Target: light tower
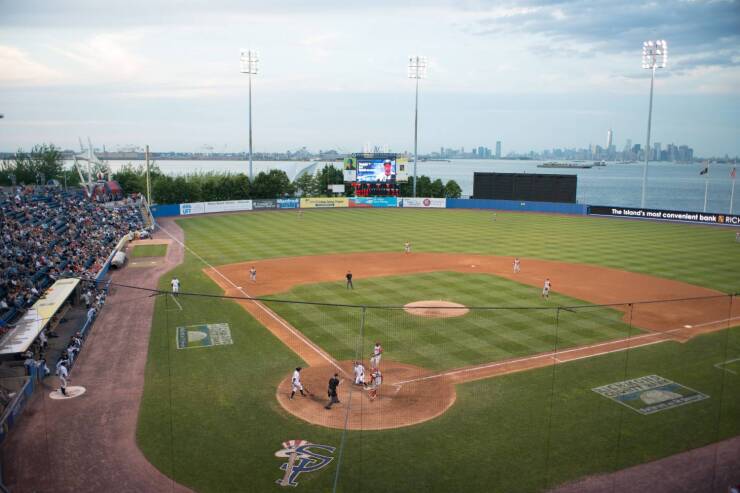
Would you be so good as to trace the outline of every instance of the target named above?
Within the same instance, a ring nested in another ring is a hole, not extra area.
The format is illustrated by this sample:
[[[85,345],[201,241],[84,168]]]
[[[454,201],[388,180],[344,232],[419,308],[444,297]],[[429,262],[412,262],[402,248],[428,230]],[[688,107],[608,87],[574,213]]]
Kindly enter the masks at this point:
[[[416,197],[417,182],[418,140],[418,104],[419,80],[426,76],[426,72],[427,62],[426,57],[416,56],[410,56],[408,62],[408,77],[415,80],[416,89],[415,90],[415,110],[414,133],[414,148],[413,187],[413,197]]]
[[[252,76],[257,75],[259,58],[257,51],[251,49],[247,50],[242,49],[240,55],[240,72],[248,75],[249,85],[249,177],[250,183],[253,179],[252,150]]]
[[[642,68],[651,70],[651,77],[647,134],[645,150],[645,164],[643,172],[642,188],[641,207],[645,208],[646,196],[647,172],[650,153],[650,144],[651,122],[654,82],[655,72],[656,68],[662,68],[666,67],[667,61],[667,42],[664,40],[648,41],[643,43],[642,58]]]

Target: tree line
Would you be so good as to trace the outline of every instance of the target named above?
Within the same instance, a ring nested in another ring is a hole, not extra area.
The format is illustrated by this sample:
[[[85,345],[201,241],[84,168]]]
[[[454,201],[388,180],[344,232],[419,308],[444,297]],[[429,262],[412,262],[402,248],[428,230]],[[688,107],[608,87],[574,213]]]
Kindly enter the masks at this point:
[[[216,172],[198,172],[174,176],[165,174],[155,163],[150,166],[150,178],[153,203],[175,203],[251,199],[269,199],[298,196],[307,197],[329,196],[329,185],[344,183],[342,169],[326,164],[315,173],[305,171],[292,182],[284,171],[275,169],[257,174],[251,182],[244,173]],[[29,153],[19,150],[12,159],[3,161],[0,167],[0,185],[20,185],[45,184],[50,180],[57,180],[63,185],[74,186],[79,184],[79,177],[74,169],[64,169],[61,151],[52,145],[43,144],[35,146]],[[146,194],[146,166],[128,163],[120,167],[112,176],[127,194],[134,193]],[[428,176],[419,176],[417,184],[417,197],[437,197],[458,198],[462,195],[460,187],[453,179],[444,183],[439,179],[432,181]],[[400,194],[406,197],[413,196],[413,176],[407,182],[399,184]],[[344,195],[350,196],[354,193],[348,186]]]

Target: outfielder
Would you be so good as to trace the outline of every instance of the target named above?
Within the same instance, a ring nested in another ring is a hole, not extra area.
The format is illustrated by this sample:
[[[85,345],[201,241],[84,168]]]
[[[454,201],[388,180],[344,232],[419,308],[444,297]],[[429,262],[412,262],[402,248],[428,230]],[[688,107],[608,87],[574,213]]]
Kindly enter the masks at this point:
[[[408,241],[406,241],[404,245],[404,250],[406,254],[411,253],[411,243]]]
[[[380,361],[382,356],[383,350],[380,342],[376,342],[373,350],[373,354],[370,359],[370,365],[372,370],[379,368]]]
[[[520,265],[520,260],[518,257],[514,259],[513,266],[513,272],[515,273],[519,273],[521,268]]]
[[[366,387],[368,390],[368,394],[371,401],[377,397],[378,391],[382,383],[382,374],[380,370],[376,368],[373,371],[371,375],[371,380],[370,384]]]
[[[305,397],[306,396],[304,393],[300,378],[300,372],[302,369],[301,367],[297,367],[293,373],[292,380],[292,390],[290,396],[291,401],[294,396],[296,391],[300,391],[300,394]]]
[[[354,383],[357,385],[364,385],[365,381],[365,368],[361,361],[356,361],[354,367],[354,373],[355,379]]]
[[[547,277],[544,283],[542,293],[542,297],[545,299],[549,299],[549,294],[552,286],[551,285],[551,281]]]
[[[180,282],[178,278],[174,277],[171,281],[172,292],[175,297],[179,292]]]

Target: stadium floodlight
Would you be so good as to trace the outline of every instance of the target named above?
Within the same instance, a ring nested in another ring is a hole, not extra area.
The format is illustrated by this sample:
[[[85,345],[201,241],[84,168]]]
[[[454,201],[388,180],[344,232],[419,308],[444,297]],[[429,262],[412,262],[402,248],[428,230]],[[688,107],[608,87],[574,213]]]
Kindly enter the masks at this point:
[[[258,68],[259,56],[257,51],[249,49],[247,50],[242,49],[240,53],[240,72],[248,75],[249,83],[249,180],[252,181],[253,177],[252,154],[252,76],[258,74]]]
[[[664,40],[648,41],[643,43],[642,58],[642,68],[651,70],[651,77],[647,134],[645,153],[645,163],[643,172],[641,206],[644,209],[646,200],[646,191],[648,163],[651,151],[650,146],[651,122],[654,81],[656,68],[665,68],[667,65],[667,42]]]
[[[413,187],[413,197],[416,197],[417,184],[418,138],[418,104],[419,80],[426,77],[427,62],[426,57],[418,56],[409,56],[408,63],[408,78],[415,79],[416,83],[415,102],[414,147]]]

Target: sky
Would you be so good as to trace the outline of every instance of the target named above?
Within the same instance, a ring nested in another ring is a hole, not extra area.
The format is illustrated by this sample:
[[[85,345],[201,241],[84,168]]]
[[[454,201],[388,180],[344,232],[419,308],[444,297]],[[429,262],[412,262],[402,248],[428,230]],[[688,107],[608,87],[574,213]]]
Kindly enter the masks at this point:
[[[667,39],[669,50],[668,66],[656,72],[651,142],[689,144],[699,156],[740,155],[740,0],[686,0],[630,2],[598,0],[506,1],[378,0],[371,2],[282,0],[278,2],[241,0],[124,1],[108,0],[0,0],[0,135],[0,151],[12,151],[46,141],[65,148],[78,148],[78,137],[110,150],[149,144],[154,151],[245,151],[248,146],[248,76],[239,72],[239,50],[249,48],[259,50],[259,72],[253,79],[253,136],[255,153],[306,148],[358,152],[366,145],[388,146],[396,152],[413,150],[415,81],[406,76],[409,55],[427,56],[428,72],[419,85],[419,151],[425,153],[448,147],[494,146],[501,139],[504,152],[605,145],[609,127],[620,150],[627,139],[644,145],[647,124],[650,71],[640,68],[642,43],[646,40]]]

